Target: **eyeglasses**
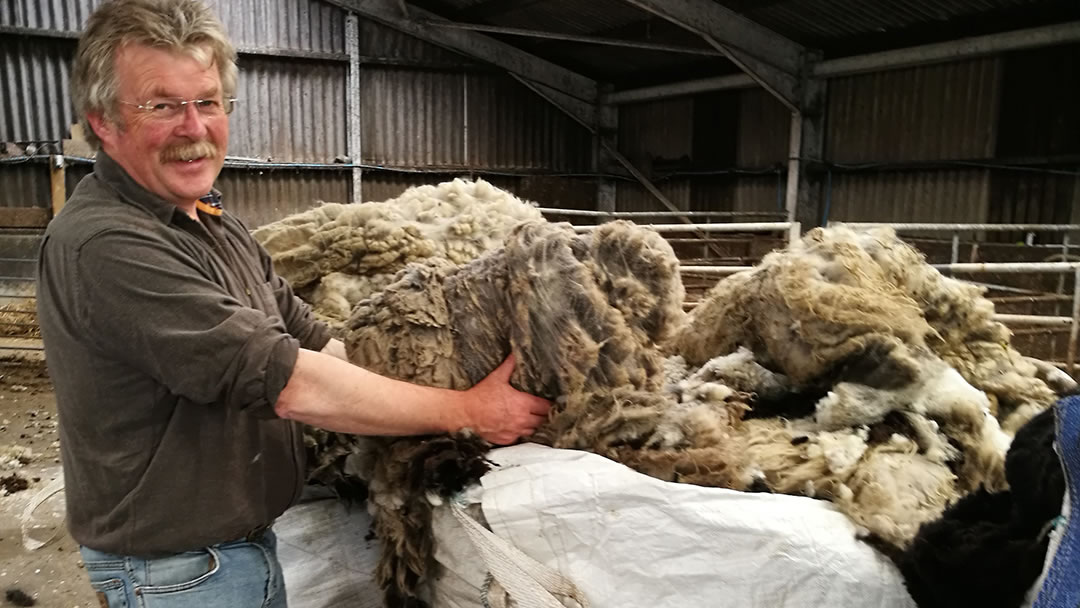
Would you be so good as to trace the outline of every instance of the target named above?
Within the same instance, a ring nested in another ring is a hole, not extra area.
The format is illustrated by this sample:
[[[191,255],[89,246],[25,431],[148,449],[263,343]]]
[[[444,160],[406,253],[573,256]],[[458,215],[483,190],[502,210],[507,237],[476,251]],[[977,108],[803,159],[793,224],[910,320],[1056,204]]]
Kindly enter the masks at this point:
[[[153,119],[167,121],[175,118],[186,112],[186,106],[192,103],[201,115],[211,117],[226,115],[232,112],[238,99],[234,98],[214,99],[195,99],[187,100],[175,97],[157,97],[140,104],[120,101],[122,104],[132,106],[146,113]]]

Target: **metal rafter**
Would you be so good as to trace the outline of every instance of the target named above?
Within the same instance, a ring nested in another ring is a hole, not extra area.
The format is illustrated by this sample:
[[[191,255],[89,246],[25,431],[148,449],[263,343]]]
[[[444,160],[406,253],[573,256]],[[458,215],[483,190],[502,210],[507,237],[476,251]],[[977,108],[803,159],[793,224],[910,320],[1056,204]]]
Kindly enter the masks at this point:
[[[586,44],[631,48],[651,51],[677,53],[710,56],[725,56],[722,52],[709,48],[628,40],[616,38],[588,35],[570,34],[482,24],[445,21],[425,21],[424,25],[446,28],[533,38],[574,42]]]
[[[591,104],[595,103],[597,96],[597,83],[591,79],[490,37],[473,32],[428,26],[421,22],[427,20],[440,20],[439,16],[412,5],[406,5],[411,19],[402,18],[399,0],[326,0],[331,3],[364,17],[441,47],[496,66],[529,81],[549,87],[568,96]]]
[[[632,5],[669,21],[700,36],[732,61],[792,109],[797,111],[800,103],[800,80],[803,75],[806,49],[797,43],[711,0],[622,0]]]
[[[812,65],[811,75],[818,78],[833,78],[871,72],[969,59],[1007,52],[1080,42],[1080,20],[1053,25],[1019,30],[873,53],[826,60]],[[753,79],[743,73],[618,91],[604,96],[603,102],[615,104],[634,103],[684,95],[721,90],[751,88],[756,85]]]

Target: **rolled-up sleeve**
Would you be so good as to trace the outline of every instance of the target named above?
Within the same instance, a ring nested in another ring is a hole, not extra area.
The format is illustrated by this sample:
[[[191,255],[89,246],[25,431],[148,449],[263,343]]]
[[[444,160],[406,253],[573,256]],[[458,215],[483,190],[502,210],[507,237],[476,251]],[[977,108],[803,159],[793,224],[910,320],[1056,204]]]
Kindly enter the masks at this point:
[[[271,257],[262,246],[256,243],[267,282],[271,285],[278,308],[290,334],[299,340],[301,346],[306,349],[320,351],[329,341],[332,335],[326,324],[316,319],[309,305],[296,296],[288,282],[274,271]]]
[[[104,355],[121,361],[154,378],[169,390],[196,403],[219,404],[261,417],[274,417],[273,406],[291,375],[301,342],[289,333],[281,319],[242,304],[208,276],[209,271],[198,260],[150,234],[122,228],[100,233],[82,244],[75,253],[77,301],[83,302],[79,315],[88,337]]]

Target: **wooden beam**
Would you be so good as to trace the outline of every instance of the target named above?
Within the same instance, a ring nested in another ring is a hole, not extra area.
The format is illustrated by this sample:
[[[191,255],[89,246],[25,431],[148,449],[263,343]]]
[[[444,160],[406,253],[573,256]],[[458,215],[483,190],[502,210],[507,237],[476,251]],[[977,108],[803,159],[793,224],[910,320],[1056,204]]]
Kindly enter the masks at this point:
[[[47,226],[50,217],[50,209],[39,207],[0,207],[0,227],[5,228],[39,228]]]
[[[63,209],[66,201],[66,191],[65,166],[64,157],[59,155],[52,155],[50,159],[51,210],[54,217]]]

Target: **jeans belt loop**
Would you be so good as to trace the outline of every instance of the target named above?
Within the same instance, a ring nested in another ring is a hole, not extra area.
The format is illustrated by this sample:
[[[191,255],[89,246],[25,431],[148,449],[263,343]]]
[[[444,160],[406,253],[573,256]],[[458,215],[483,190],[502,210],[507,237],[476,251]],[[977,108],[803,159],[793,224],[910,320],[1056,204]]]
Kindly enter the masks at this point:
[[[244,536],[244,540],[248,542],[256,542],[262,539],[268,529],[270,528],[271,524],[264,524],[266,525],[261,525],[254,528]]]

